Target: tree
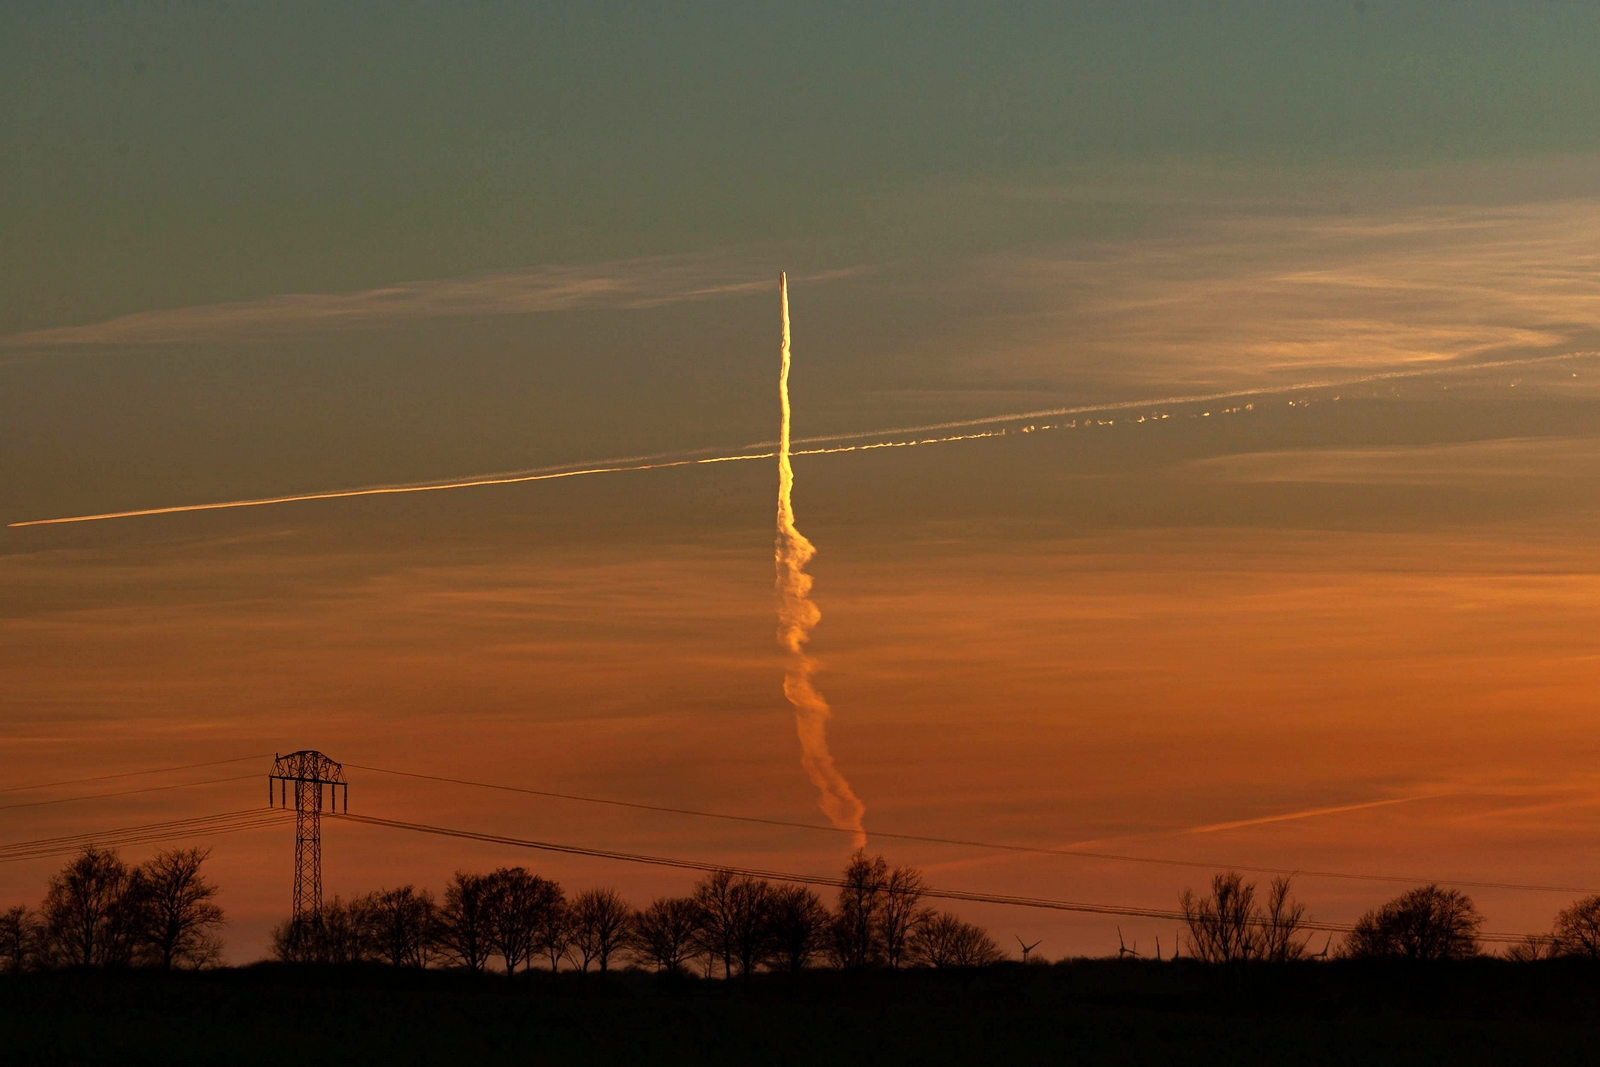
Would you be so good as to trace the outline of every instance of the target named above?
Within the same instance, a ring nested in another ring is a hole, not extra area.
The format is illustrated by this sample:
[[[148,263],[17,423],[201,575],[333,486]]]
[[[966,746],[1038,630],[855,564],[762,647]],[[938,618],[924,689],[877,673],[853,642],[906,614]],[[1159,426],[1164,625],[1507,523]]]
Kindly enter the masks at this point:
[[[1256,957],[1267,962],[1279,963],[1304,958],[1307,942],[1301,934],[1306,914],[1304,905],[1290,899],[1291,878],[1279,877],[1273,879],[1265,913],[1259,919],[1260,934],[1256,945]]]
[[[134,910],[141,953],[153,963],[168,970],[178,967],[202,967],[220,962],[222,944],[214,931],[225,922],[221,908],[213,902],[220,889],[205,879],[200,870],[210,851],[196,848],[161,852],[137,869],[135,881],[141,897],[140,906]]]
[[[573,945],[579,955],[582,971],[587,972],[590,962],[597,962],[601,973],[607,972],[610,957],[626,945],[631,929],[631,910],[614,889],[592,889],[578,896],[573,902],[571,909],[573,924]]]
[[[869,860],[864,851],[857,851],[843,873],[836,914],[833,921],[829,949],[837,965],[847,969],[864,967],[881,961],[882,955],[879,933],[881,902],[889,872],[886,862],[881,856]]]
[[[1291,898],[1291,878],[1283,877],[1273,879],[1265,908],[1256,905],[1254,883],[1246,883],[1238,872],[1231,871],[1214,875],[1210,896],[1198,898],[1187,888],[1179,900],[1188,929],[1191,953],[1200,961],[1223,963],[1247,960],[1282,962],[1303,958],[1306,948],[1304,932],[1305,907]]]
[[[1211,896],[1197,899],[1187,887],[1179,900],[1189,934],[1192,955],[1205,962],[1224,963],[1254,958],[1258,948],[1258,931],[1252,924],[1254,884],[1245,883],[1238,872],[1231,871],[1214,875]]]
[[[728,870],[717,870],[695,884],[693,897],[701,911],[701,935],[705,952],[709,959],[722,959],[724,979],[730,978],[734,951],[734,930],[737,924],[738,899],[734,890],[735,876]]]
[[[939,968],[972,968],[992,965],[1004,957],[998,946],[981,927],[963,921],[952,913],[937,913],[929,909],[919,913],[911,927],[907,941],[908,962]]]
[[[774,891],[769,882],[742,876],[731,885],[731,899],[733,906],[731,915],[730,940],[733,955],[740,964],[742,978],[748,985],[749,976],[764,963],[770,954],[772,943],[772,906]]]
[[[492,949],[489,925],[489,895],[490,881],[487,876],[458,871],[446,889],[443,904],[437,911],[437,934],[439,946],[457,963],[476,973],[483,972]]]
[[[571,907],[562,899],[557,899],[545,915],[537,937],[538,951],[549,959],[551,972],[555,973],[559,969],[560,961],[569,958],[574,938],[574,919]]]
[[[1409,891],[1361,917],[1346,940],[1345,953],[1354,958],[1401,958],[1417,960],[1438,960],[1470,958],[1481,953],[1477,936],[1483,918],[1469,897],[1457,890],[1447,890],[1431,884]]]
[[[435,946],[436,910],[432,895],[425,890],[417,891],[414,886],[408,885],[396,889],[376,891],[364,898],[361,910],[373,950],[378,957],[396,967],[412,966],[422,968],[427,966]]]
[[[37,919],[26,906],[17,905],[0,914],[0,973],[18,973],[36,964],[39,945],[39,932]]]
[[[829,919],[825,905],[814,891],[804,886],[782,886],[775,889],[771,906],[771,937],[773,954],[791,974],[799,974],[820,950]]]
[[[90,846],[50,880],[41,913],[49,952],[66,966],[119,966],[131,962],[135,941],[140,892],[134,875],[113,851],[104,851]]]
[[[909,935],[919,916],[917,907],[926,888],[920,872],[913,868],[895,867],[884,880],[877,925],[884,959],[892,969],[898,968],[904,960]]]
[[[512,974],[539,949],[539,935],[547,924],[550,911],[562,903],[562,892],[558,884],[534,875],[521,867],[497,869],[488,876],[488,927],[490,944],[503,960],[507,975]]]
[[[1558,939],[1551,935],[1528,934],[1521,941],[1508,947],[1505,952],[1505,958],[1513,962],[1525,963],[1555,958],[1561,954],[1561,945]]]
[[[368,962],[376,958],[367,899],[359,898],[347,902],[337,896],[325,903],[319,915],[304,918],[297,924],[292,920],[286,920],[273,930],[272,937],[275,957],[284,962],[300,963],[345,964]]]
[[[701,908],[693,898],[658,898],[633,918],[633,948],[641,958],[655,964],[659,970],[675,978],[682,967],[704,951],[700,940],[701,925]]]
[[[1600,896],[1591,896],[1578,901],[1558,914],[1554,927],[1553,936],[1559,954],[1600,960]]]

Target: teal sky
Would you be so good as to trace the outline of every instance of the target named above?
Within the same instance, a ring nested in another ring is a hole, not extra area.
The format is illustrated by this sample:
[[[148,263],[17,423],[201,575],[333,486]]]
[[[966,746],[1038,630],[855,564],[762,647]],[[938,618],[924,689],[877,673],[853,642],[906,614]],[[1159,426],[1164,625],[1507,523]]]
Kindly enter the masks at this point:
[[[1588,151],[1597,146],[1600,75],[1591,59],[1600,13],[1581,3],[1105,3],[1017,5],[472,4],[7,5],[0,46],[0,234],[7,250],[0,277],[0,333],[89,321],[118,313],[287,292],[338,290],[535,263],[592,261],[758,242],[837,242],[883,255],[1015,240],[1109,221],[1055,213],[1013,215],[1002,229],[982,204],[907,205],[928,184],[1070,176],[1079,168],[1192,162],[1319,169]]]

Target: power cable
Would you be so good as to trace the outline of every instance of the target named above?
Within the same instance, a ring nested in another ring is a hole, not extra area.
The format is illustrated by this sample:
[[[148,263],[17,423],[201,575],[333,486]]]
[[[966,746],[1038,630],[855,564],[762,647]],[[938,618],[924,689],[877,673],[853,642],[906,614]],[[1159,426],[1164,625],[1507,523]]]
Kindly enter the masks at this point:
[[[335,814],[332,818],[407,831],[580,856],[710,873],[724,871],[746,877],[836,888],[846,885],[842,878],[739,867],[723,864],[541,841],[355,814]],[[1184,921],[1184,914],[1178,910],[1092,903],[925,887],[921,895],[928,898],[1104,915]],[[1349,934],[1353,924],[1307,921],[1300,924],[1301,930]],[[1522,934],[1487,933],[1479,935],[1479,940],[1510,944],[1522,940]]]
[[[1328,871],[1152,857],[904,833],[868,829],[869,836],[899,840],[1033,854],[1213,870],[1224,869],[1285,876],[1395,883],[1438,883],[1470,888],[1539,892],[1584,893],[1590,891],[1584,887]],[[411,778],[572,801],[663,813],[840,834],[853,834],[857,831],[822,824],[697,810],[541,790],[391,769],[346,762],[345,767]]]
[[[241,811],[89,833],[82,833],[0,846],[0,863],[75,853],[85,846],[119,847],[163,841],[247,831],[282,824],[290,820],[289,813],[267,809],[251,809]]]
[[[250,774],[225,778],[146,787],[107,793],[83,795],[4,805],[0,805],[0,810],[7,810],[42,806],[79,801],[124,796],[166,790],[225,783],[257,778],[256,774]]]
[[[268,758],[267,754],[261,754],[178,766],[126,772],[31,785],[8,787],[0,790],[0,794],[22,791],[33,791],[126,777],[158,774]]]

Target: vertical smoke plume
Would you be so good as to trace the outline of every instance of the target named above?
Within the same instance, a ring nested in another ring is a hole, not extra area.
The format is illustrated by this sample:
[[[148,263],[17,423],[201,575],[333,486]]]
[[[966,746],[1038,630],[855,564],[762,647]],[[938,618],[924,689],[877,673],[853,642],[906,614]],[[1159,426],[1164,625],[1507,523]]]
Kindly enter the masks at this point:
[[[781,422],[778,456],[779,486],[775,559],[779,642],[787,652],[784,691],[795,712],[804,770],[821,793],[820,807],[834,825],[855,832],[855,848],[865,847],[866,837],[862,827],[864,807],[834,763],[826,741],[826,725],[832,715],[828,704],[811,682],[818,663],[805,652],[805,645],[821,614],[808,596],[814,579],[803,570],[817,550],[796,528],[792,503],[793,473],[790,456],[791,411],[788,390],[791,356],[786,274],[780,274],[780,298],[782,313],[782,338],[780,384]]]

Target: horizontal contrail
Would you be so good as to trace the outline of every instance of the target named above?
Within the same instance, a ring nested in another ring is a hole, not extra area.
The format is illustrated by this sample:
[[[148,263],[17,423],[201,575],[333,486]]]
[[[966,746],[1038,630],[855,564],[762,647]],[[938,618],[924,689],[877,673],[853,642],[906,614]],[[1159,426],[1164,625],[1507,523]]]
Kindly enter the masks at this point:
[[[1324,380],[1277,386],[1268,386],[1211,393],[1057,408],[865,432],[845,433],[796,439],[804,443],[818,443],[872,436],[928,432],[1031,419],[1216,401],[1225,399],[1354,386],[1389,380],[1428,377],[1484,370],[1526,366],[1600,356],[1600,351],[1582,351],[1548,356],[1376,373],[1353,378]],[[766,447],[774,442],[762,442],[749,447]]]
[[[10,528],[98,521],[102,520],[250,507],[299,502],[424,492],[475,487],[515,484],[596,474],[642,471],[687,466],[774,458],[777,453],[768,451],[659,462],[573,468],[534,473],[479,477],[460,481],[394,485],[144,509],[7,523]],[[816,455],[957,441],[1005,435],[1003,430],[926,439],[823,448],[794,450],[792,455]]]
[[[8,529],[313,501],[516,484],[581,476],[775,458],[777,441],[755,442],[732,454],[695,457],[712,449],[657,453],[606,461],[599,465],[557,465],[469,477],[462,480],[402,483],[360,488],[52,518],[7,523]],[[1595,350],[1538,357],[1398,371],[1277,386],[1046,409],[913,426],[795,438],[795,444],[824,444],[870,437],[929,433],[1034,419],[1207,402],[1236,398],[1355,386],[1377,382],[1538,365],[1600,356]],[[1006,435],[1004,429],[920,439],[792,450],[791,455],[817,455],[968,440]]]

